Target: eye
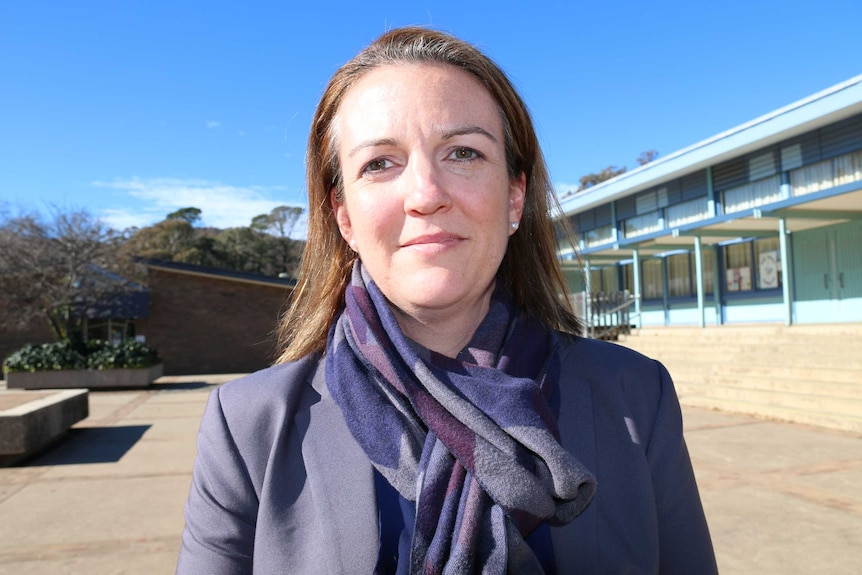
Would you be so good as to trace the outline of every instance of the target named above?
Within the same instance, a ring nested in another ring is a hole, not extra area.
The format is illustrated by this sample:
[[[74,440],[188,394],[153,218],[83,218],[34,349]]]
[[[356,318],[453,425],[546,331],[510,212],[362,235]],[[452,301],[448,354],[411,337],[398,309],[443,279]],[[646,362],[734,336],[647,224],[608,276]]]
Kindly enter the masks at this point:
[[[480,158],[483,156],[478,152],[472,148],[464,147],[458,147],[453,150],[450,155],[451,159],[462,162],[469,162]]]
[[[384,158],[379,158],[371,161],[364,166],[362,170],[362,174],[369,173],[380,172],[392,166],[392,162]]]

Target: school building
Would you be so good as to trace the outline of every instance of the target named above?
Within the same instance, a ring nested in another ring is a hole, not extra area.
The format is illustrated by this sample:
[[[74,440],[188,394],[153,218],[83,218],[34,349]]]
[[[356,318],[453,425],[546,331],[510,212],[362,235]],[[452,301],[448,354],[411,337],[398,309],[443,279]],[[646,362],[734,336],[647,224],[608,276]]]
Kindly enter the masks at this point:
[[[576,250],[561,242],[560,251],[573,293],[629,292],[632,303],[631,321],[637,326],[714,325],[768,322],[791,324],[862,322],[862,75],[842,83],[583,191],[560,199],[562,209],[580,239]]]
[[[667,365],[682,404],[803,422],[862,433],[862,255],[862,75],[828,89],[583,191],[560,199],[564,214],[580,238],[575,249],[561,241],[559,250],[575,302],[581,301],[590,336],[612,338]]]

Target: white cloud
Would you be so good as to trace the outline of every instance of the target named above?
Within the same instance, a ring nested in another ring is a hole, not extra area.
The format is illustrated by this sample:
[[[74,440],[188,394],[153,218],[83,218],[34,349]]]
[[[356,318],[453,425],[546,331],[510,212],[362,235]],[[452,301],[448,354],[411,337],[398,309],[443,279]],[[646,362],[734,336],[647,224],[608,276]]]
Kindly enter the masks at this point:
[[[223,124],[222,123],[221,121],[214,120],[210,120],[206,122],[206,127],[211,129],[219,127]]]
[[[254,216],[270,212],[274,208],[281,205],[292,205],[292,202],[270,198],[274,192],[284,192],[284,187],[243,187],[196,179],[154,178],[149,179],[132,178],[110,182],[93,182],[95,186],[111,188],[123,192],[135,201],[123,207],[102,209],[100,217],[114,228],[121,229],[132,226],[143,227],[161,221],[169,213],[185,207],[195,207],[202,210],[201,218],[204,225],[222,228],[248,226]],[[304,220],[295,228],[294,237],[304,237],[306,226]]]

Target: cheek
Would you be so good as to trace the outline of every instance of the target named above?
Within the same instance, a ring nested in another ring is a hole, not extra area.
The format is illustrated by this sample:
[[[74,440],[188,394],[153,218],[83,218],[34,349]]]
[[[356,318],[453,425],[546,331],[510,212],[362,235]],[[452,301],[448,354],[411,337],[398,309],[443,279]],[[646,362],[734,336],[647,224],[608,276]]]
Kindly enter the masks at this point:
[[[352,243],[360,246],[378,243],[387,235],[397,234],[397,222],[386,205],[380,202],[371,202],[353,201],[350,206]]]

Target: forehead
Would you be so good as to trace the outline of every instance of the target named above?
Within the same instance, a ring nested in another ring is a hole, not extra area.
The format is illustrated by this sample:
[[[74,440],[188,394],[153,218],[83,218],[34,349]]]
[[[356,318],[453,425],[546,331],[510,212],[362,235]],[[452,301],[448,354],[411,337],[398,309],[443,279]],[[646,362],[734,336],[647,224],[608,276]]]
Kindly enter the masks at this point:
[[[411,124],[418,124],[428,128],[449,129],[454,125],[482,123],[484,127],[499,135],[502,131],[501,111],[490,93],[472,74],[451,65],[434,63],[399,63],[380,66],[363,75],[346,93],[339,107],[338,116],[341,121],[354,130],[366,131],[375,127],[386,128],[405,128]]]

